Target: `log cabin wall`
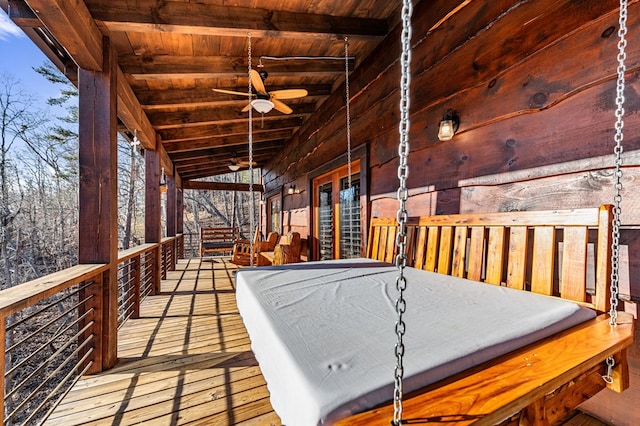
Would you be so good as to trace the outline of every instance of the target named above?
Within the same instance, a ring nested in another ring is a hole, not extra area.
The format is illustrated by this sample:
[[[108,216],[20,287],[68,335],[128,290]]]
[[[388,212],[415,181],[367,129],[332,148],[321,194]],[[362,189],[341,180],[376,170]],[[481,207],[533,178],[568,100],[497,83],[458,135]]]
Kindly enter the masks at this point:
[[[420,2],[413,12],[410,165],[408,214],[412,215],[590,207],[613,201],[613,136],[618,17],[618,0],[558,1],[554,0],[470,2],[453,14],[446,0]],[[359,64],[350,77],[352,145],[369,144],[368,193],[371,216],[394,215],[396,210],[399,79],[399,31],[397,27],[369,59]],[[344,87],[322,105],[319,113],[309,120],[264,171],[265,191],[295,183],[308,191],[283,197],[283,224],[304,234],[309,234],[311,195],[307,173],[346,152]],[[631,296],[640,297],[640,234],[636,229],[640,223],[640,194],[633,189],[640,170],[639,70],[640,66],[640,6],[637,1],[629,1],[623,195],[623,253],[630,253]],[[460,115],[460,129],[451,141],[441,142],[437,139],[438,123],[449,107]]]

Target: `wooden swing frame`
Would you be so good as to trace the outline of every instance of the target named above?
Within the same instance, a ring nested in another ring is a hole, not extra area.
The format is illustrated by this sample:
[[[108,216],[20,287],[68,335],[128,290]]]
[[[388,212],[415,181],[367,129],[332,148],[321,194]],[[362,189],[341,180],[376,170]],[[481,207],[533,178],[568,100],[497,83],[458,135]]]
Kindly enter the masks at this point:
[[[599,208],[537,212],[522,212],[446,215],[409,218],[407,225],[407,261],[409,266],[497,285],[502,285],[572,300],[602,313],[609,309],[611,262],[611,246],[612,206],[606,205]],[[486,424],[505,424],[546,425],[561,422],[581,403],[607,386],[603,377],[607,372],[605,361],[610,355],[616,359],[610,389],[620,392],[629,386],[629,377],[626,350],[633,342],[633,322],[630,316],[620,316],[617,326],[610,326],[608,314],[602,314],[594,319],[553,336],[485,363],[405,396],[403,424],[445,423],[449,425]],[[370,258],[390,262],[398,249],[394,244],[398,226],[396,218],[372,218],[367,254]],[[361,425],[388,424],[393,415],[393,402],[340,421],[338,425]],[[587,289],[588,268],[594,270],[595,289]],[[554,257],[560,246],[562,255]],[[594,256],[588,256],[591,246]],[[560,279],[562,292],[558,296]]]

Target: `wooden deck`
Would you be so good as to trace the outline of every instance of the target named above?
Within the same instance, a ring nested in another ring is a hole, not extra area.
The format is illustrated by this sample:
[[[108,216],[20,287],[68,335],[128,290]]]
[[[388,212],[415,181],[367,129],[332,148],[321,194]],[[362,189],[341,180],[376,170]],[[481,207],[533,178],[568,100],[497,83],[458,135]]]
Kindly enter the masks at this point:
[[[250,342],[236,306],[233,272],[238,268],[223,257],[203,259],[180,260],[175,271],[168,273],[168,279],[162,282],[162,294],[149,297],[142,303],[140,319],[130,319],[119,331],[118,365],[109,371],[80,380],[46,422],[51,425],[129,425],[133,424],[162,425],[281,425],[279,417],[274,413],[269,401],[267,388],[256,361],[250,349]],[[605,426],[606,424],[584,414],[578,414],[564,425],[570,426]]]
[[[165,425],[191,424],[214,425],[280,425],[280,420],[271,407],[265,382],[250,349],[249,339],[236,307],[233,271],[238,268],[223,258],[210,259],[183,259],[162,283],[162,294],[146,298],[141,308],[141,318],[128,320],[119,332],[118,365],[107,372],[81,380],[52,414],[47,423],[67,426],[83,424],[120,425],[140,424]]]

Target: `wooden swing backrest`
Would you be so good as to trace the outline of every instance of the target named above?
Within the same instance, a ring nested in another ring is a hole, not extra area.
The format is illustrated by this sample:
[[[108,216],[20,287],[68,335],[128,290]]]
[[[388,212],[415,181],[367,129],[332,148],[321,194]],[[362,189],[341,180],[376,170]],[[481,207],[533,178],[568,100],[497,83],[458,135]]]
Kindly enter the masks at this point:
[[[601,312],[608,311],[610,294],[612,205],[604,205],[598,208],[563,210],[422,216],[409,218],[407,230],[407,265],[422,269],[463,278],[559,297],[579,302]],[[397,252],[395,243],[398,226],[395,218],[372,218],[366,257],[392,263]]]

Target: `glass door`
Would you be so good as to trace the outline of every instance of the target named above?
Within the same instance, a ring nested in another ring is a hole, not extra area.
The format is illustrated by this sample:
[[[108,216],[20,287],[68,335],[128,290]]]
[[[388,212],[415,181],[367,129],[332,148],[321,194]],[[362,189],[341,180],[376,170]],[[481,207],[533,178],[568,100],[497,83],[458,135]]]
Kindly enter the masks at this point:
[[[352,165],[351,187],[349,187],[348,171],[346,166],[332,171],[313,180],[314,218],[314,244],[313,251],[314,259],[323,260],[359,257],[361,248],[360,201],[360,179],[358,162]]]

